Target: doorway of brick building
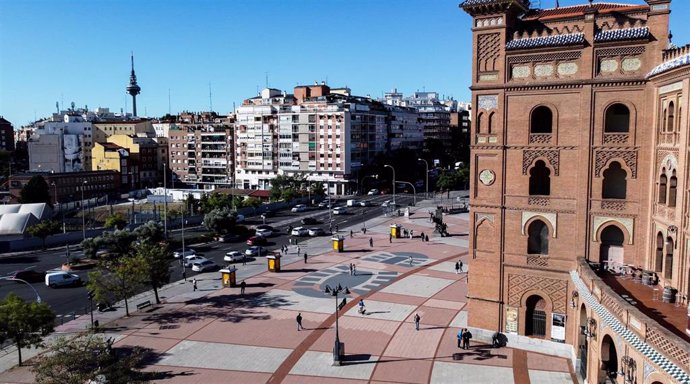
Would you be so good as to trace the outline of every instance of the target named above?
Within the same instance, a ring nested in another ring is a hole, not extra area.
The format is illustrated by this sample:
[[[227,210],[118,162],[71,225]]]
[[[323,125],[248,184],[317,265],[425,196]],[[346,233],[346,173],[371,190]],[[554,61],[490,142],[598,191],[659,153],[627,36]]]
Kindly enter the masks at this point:
[[[624,235],[621,229],[614,225],[609,225],[601,232],[600,239],[601,243],[600,248],[599,262],[602,268],[616,272],[620,272],[623,270],[624,260],[624,250],[623,246],[624,240]]]
[[[526,304],[526,318],[525,325],[526,323],[525,335],[542,338],[546,336],[546,303],[544,299],[536,294],[528,298]]]

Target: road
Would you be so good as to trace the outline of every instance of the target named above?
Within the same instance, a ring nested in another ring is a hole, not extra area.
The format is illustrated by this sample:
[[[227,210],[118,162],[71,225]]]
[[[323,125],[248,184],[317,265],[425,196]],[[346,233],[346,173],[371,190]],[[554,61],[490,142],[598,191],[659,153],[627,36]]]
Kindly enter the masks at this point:
[[[75,316],[87,313],[89,309],[89,303],[86,288],[82,287],[53,289],[48,287],[43,283],[32,283],[42,301],[49,304],[58,317],[57,323],[69,321]],[[305,217],[311,217],[317,220],[320,224],[304,226],[308,228],[320,227],[328,233],[329,209],[309,208],[306,212],[294,213],[287,211],[277,212],[275,216],[267,219],[265,223],[279,230],[269,240],[266,249],[273,250],[289,243],[288,226],[296,227],[301,225],[300,220]],[[40,271],[57,270],[67,260],[65,250],[47,250],[15,256],[0,257],[0,276],[6,276],[15,271],[30,268]],[[370,201],[371,207],[348,207],[347,215],[332,215],[334,229],[336,224],[344,236],[344,228],[354,226],[358,229],[366,225],[366,221],[383,214],[383,210],[380,205],[383,201],[392,199],[390,195],[362,196],[357,199]],[[228,250],[244,251],[247,247],[244,242],[236,243],[226,243],[212,242],[199,245],[187,244],[201,255],[213,261],[220,266],[224,266],[223,257]],[[4,297],[10,292],[14,292],[25,300],[32,301],[36,298],[34,291],[27,285],[12,281],[0,280],[0,297]],[[171,280],[182,280],[182,270],[179,262],[172,262],[171,267],[172,271]],[[399,206],[405,206],[412,202],[412,197],[398,195],[396,199]],[[204,229],[198,227],[185,230],[185,238],[198,235]],[[247,218],[245,224],[249,226],[262,224],[261,218]],[[265,268],[263,258],[249,262],[256,268]],[[187,278],[193,278],[198,274],[187,269]],[[85,280],[89,271],[75,272]],[[341,199],[334,206],[344,206],[347,200]],[[204,278],[212,274],[215,278],[216,272],[202,273]],[[82,255],[80,250],[71,252],[76,256]],[[308,238],[297,239],[302,242]],[[172,235],[177,237],[177,231]]]

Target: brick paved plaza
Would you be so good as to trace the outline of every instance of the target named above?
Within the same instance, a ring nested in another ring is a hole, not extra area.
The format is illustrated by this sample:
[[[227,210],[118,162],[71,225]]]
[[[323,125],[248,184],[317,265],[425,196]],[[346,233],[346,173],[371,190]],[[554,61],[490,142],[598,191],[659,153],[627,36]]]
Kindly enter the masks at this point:
[[[336,254],[331,251],[310,258],[308,264],[300,261],[285,265],[281,273],[265,272],[248,279],[246,294],[241,296],[238,288],[208,288],[167,297],[165,303],[149,311],[135,312],[131,317],[118,319],[107,324],[108,334],[116,337],[115,347],[142,346],[155,351],[155,357],[145,369],[165,373],[165,378],[155,382],[176,383],[429,383],[573,383],[572,364],[567,359],[509,348],[494,349],[475,341],[469,351],[457,348],[456,335],[460,327],[466,326],[466,273],[455,274],[455,261],[463,260],[465,273],[468,268],[466,215],[445,216],[452,237],[443,238],[432,236],[427,244],[418,238],[388,240],[388,229],[393,219],[382,219],[364,235],[357,233],[354,238],[345,238],[345,252]],[[348,286],[352,292],[339,316],[339,335],[345,346],[346,357],[343,366],[332,366],[335,332],[335,298],[322,293],[326,284]],[[409,218],[395,218],[395,222],[417,233],[432,233],[427,211],[421,209]],[[15,368],[0,375],[1,382],[30,383],[32,378],[27,368]],[[365,300],[367,312],[364,316],[358,313],[357,302],[361,296]],[[295,317],[302,313],[305,330],[298,332]],[[420,330],[416,332],[413,320],[415,313],[421,316]],[[357,266],[357,276],[349,275],[349,262]],[[374,248],[369,247],[369,237],[374,239]]]

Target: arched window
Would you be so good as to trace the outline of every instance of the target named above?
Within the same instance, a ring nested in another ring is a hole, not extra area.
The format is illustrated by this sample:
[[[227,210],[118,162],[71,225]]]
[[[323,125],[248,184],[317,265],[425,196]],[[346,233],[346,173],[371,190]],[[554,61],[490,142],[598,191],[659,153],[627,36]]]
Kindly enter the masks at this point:
[[[601,365],[606,374],[607,378],[606,382],[610,381],[611,382],[617,382],[618,372],[618,360],[616,348],[615,343],[609,335],[605,335],[602,340],[601,350]]]
[[[661,272],[663,267],[663,254],[664,240],[663,236],[660,231],[657,235],[656,244],[656,248],[654,264],[654,272]]]
[[[665,174],[666,170],[664,168],[660,177],[659,185],[658,198],[658,203],[661,204],[666,204],[667,186],[667,177]]]
[[[666,121],[667,124],[666,129],[667,132],[673,132],[674,128],[675,116],[675,108],[674,103],[675,102],[671,101],[668,106],[668,113]]]
[[[605,123],[604,132],[609,133],[628,133],[630,124],[630,112],[627,106],[620,104],[615,104],[606,109],[605,119]]]
[[[604,177],[603,181],[602,196],[603,199],[626,199],[626,190],[627,186],[626,178],[627,174],[625,170],[623,170],[620,163],[615,161],[610,164],[608,169],[604,171],[603,175]]]
[[[667,122],[667,110],[666,107],[663,111],[663,118],[662,116],[663,121],[662,123],[661,130],[662,132],[666,132]]]
[[[677,184],[676,171],[674,170],[670,179],[669,187],[668,202],[668,206],[671,207],[675,207],[676,205],[677,189]]]
[[[533,254],[548,255],[548,241],[549,231],[547,226],[544,222],[540,220],[536,220],[529,225],[528,230],[528,254]]]
[[[533,110],[531,115],[530,122],[530,133],[552,133],[553,123],[553,114],[550,108],[543,106],[539,106]]]
[[[541,160],[538,160],[530,171],[529,188],[529,195],[539,195],[546,196],[550,195],[550,170],[546,166],[545,162]]]
[[[476,128],[477,135],[482,133],[482,125],[483,113],[479,113],[477,117]]]
[[[493,130],[494,121],[495,113],[491,113],[489,116],[488,121],[488,132],[489,134],[493,134],[494,133]]]
[[[674,243],[672,238],[668,237],[666,241],[666,254],[664,264],[664,277],[670,280],[673,276],[673,263],[674,247]]]

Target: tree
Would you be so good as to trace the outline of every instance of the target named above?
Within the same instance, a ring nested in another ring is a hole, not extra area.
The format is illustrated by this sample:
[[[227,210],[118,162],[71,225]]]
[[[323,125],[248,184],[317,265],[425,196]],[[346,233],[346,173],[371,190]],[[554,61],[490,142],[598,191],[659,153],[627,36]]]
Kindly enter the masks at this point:
[[[204,226],[211,231],[216,234],[224,234],[229,232],[234,226],[236,222],[235,214],[225,207],[224,209],[215,209],[209,212],[204,216],[203,223]]]
[[[162,241],[164,238],[164,230],[163,226],[159,223],[154,221],[148,221],[148,222],[140,226],[133,230],[133,234],[137,237],[138,242],[149,242],[154,243]]]
[[[21,347],[36,347],[40,346],[44,337],[53,331],[55,315],[46,303],[27,303],[11,291],[4,300],[0,301],[0,343],[11,339],[16,346],[18,351],[18,360],[20,367],[22,364]]]
[[[104,223],[104,227],[109,229],[112,228],[118,229],[122,229],[127,225],[128,221],[124,216],[123,214],[118,212],[107,217]]]
[[[255,209],[261,206],[262,204],[261,200],[255,197],[249,197],[245,199],[242,202],[241,206],[244,207],[248,207],[255,208]]]
[[[189,214],[193,214],[197,208],[199,204],[199,201],[195,198],[193,194],[189,193],[185,202],[185,211],[189,216]]]
[[[141,259],[136,257],[123,257],[100,261],[100,270],[88,273],[89,280],[87,284],[87,289],[93,292],[94,298],[97,302],[108,302],[113,298],[117,300],[123,299],[125,304],[126,316],[129,316],[128,299],[137,292],[137,289],[143,281],[145,281],[144,266]]]
[[[51,199],[49,191],[49,186],[45,179],[40,174],[32,177],[26,185],[24,185],[20,192],[20,201],[22,204],[35,203],[46,203],[52,207]]]
[[[41,384],[77,384],[106,382],[110,384],[145,383],[145,375],[135,369],[143,362],[145,355],[144,350],[138,347],[119,354],[117,349],[113,349],[110,341],[106,340],[101,335],[86,334],[73,338],[59,337],[50,345],[47,352],[38,357],[33,369],[36,383]]]
[[[447,191],[449,197],[450,190],[454,189],[457,184],[457,177],[456,172],[445,171],[440,175],[436,185],[442,191]]]
[[[61,229],[61,225],[54,221],[45,221],[33,225],[27,228],[27,233],[34,237],[40,238],[42,241],[42,245],[43,249],[47,248],[45,242],[47,237],[54,234],[59,233]]]
[[[310,188],[312,197],[321,197],[325,196],[325,188],[323,182],[318,181],[310,185]]]
[[[144,269],[143,271],[145,278],[152,288],[154,292],[156,303],[160,304],[158,289],[169,283],[171,274],[170,265],[170,254],[167,247],[144,242],[136,245],[136,255],[135,257],[139,259],[138,263],[142,265]]]

